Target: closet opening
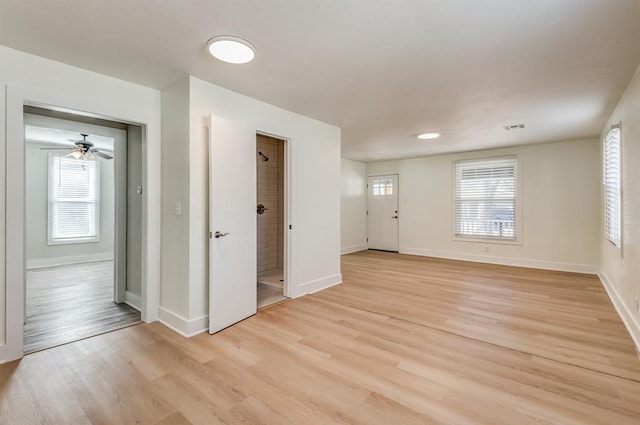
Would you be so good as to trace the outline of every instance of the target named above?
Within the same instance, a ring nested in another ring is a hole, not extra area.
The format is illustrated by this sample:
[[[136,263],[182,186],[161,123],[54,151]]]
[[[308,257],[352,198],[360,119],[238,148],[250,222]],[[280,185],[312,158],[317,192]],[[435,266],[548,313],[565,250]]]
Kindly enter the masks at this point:
[[[260,308],[287,300],[285,295],[286,279],[286,248],[287,194],[285,185],[287,169],[286,158],[286,141],[270,136],[257,133],[256,139],[257,210],[257,307]]]

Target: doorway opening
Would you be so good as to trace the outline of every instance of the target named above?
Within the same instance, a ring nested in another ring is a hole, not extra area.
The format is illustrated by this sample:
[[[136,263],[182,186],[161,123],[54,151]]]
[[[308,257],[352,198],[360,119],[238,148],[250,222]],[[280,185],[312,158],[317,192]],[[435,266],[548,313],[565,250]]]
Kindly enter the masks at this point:
[[[287,141],[263,134],[256,134],[257,221],[257,307],[260,308],[286,300],[285,293],[286,279],[285,275],[286,265],[285,247],[286,243],[286,193],[285,182],[286,166],[285,162],[286,142]]]
[[[141,322],[142,294],[141,288],[142,214],[142,127],[31,106],[24,106],[26,224],[25,228],[24,343],[23,353],[27,354],[114,330]]]

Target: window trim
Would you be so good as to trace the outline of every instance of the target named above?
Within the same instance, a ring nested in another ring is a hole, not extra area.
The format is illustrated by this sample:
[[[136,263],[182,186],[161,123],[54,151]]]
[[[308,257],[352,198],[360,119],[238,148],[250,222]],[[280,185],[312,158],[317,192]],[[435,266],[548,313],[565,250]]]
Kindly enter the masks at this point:
[[[622,186],[622,177],[623,173],[622,166],[622,129],[621,122],[611,125],[602,139],[602,192],[603,212],[602,217],[603,233],[604,239],[617,249],[621,251],[623,242],[622,219],[622,203],[623,199]],[[616,241],[609,238],[607,223],[607,200],[606,169],[606,160],[607,140],[612,131],[618,129],[618,156],[617,160],[618,164],[617,187],[617,225],[618,240]]]
[[[522,169],[520,157],[513,155],[509,155],[482,157],[461,158],[453,160],[451,164],[451,196],[452,240],[455,242],[462,242],[503,245],[523,245],[523,223],[522,200]],[[457,174],[456,165],[461,162],[478,162],[494,160],[504,160],[507,159],[515,159],[515,218],[514,222],[515,230],[513,239],[487,236],[466,236],[457,234],[456,221],[456,193],[457,189],[456,180]]]
[[[101,224],[100,215],[101,217],[101,199],[100,195],[101,183],[101,169],[99,159],[91,160],[96,162],[96,236],[67,238],[63,239],[53,239],[53,219],[52,182],[52,172],[53,158],[62,155],[50,152],[48,159],[47,182],[47,245],[51,246],[100,242]]]

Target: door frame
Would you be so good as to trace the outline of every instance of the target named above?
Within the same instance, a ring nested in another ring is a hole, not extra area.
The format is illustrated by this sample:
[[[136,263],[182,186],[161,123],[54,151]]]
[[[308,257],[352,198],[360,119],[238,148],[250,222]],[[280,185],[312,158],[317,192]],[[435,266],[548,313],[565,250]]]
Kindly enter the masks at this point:
[[[126,301],[127,255],[127,178],[127,157],[128,131],[123,143],[117,143],[121,141],[114,141],[114,213],[114,285],[113,298],[115,303],[122,303]]]
[[[0,347],[0,363],[22,358],[24,348],[25,286],[26,255],[25,250],[25,154],[24,131],[24,106],[29,105],[51,110],[65,112],[141,126],[142,130],[143,172],[143,185],[148,188],[150,163],[147,137],[149,124],[134,117],[115,117],[108,114],[110,108],[94,103],[16,86],[7,85],[6,90],[6,150],[5,167],[6,176],[5,255],[6,318],[5,325],[5,345]],[[156,320],[158,312],[158,284],[152,277],[157,274],[155,270],[151,270],[150,264],[159,264],[159,253],[153,246],[158,244],[156,237],[150,238],[149,222],[157,220],[149,207],[148,190],[143,193],[143,208],[142,281],[142,320],[146,322]]]
[[[400,210],[399,205],[400,201],[399,194],[399,188],[400,174],[396,172],[389,172],[387,173],[378,173],[366,176],[366,209],[367,213],[366,216],[367,224],[366,222],[367,236],[366,240],[367,242],[367,249],[370,249],[368,245],[369,239],[369,212],[370,208],[369,203],[369,188],[368,186],[370,178],[382,177],[393,176],[397,177],[398,212]],[[397,236],[398,250],[389,252],[400,252],[400,214],[398,214],[397,223]]]
[[[261,135],[277,139],[283,142],[284,146],[284,151],[283,158],[284,162],[283,166],[284,174],[283,179],[284,183],[283,196],[284,196],[283,203],[284,216],[283,219],[283,276],[283,296],[290,298],[294,298],[291,289],[294,285],[290,285],[290,277],[293,276],[292,269],[292,260],[290,256],[291,250],[290,251],[292,232],[292,226],[290,218],[292,217],[291,204],[291,171],[290,167],[291,161],[291,142],[289,138],[281,136],[261,130],[256,130],[256,136]]]

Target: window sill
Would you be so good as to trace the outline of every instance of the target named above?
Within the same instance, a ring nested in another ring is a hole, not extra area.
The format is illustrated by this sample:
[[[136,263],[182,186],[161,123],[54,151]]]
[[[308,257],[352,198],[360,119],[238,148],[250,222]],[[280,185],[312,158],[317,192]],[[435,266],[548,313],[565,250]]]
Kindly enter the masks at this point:
[[[453,239],[454,242],[462,242],[477,243],[488,244],[507,245],[511,245],[522,246],[523,244],[521,238],[511,239],[487,238],[477,237],[468,237],[454,236]]]
[[[63,245],[74,244],[95,243],[100,242],[100,237],[92,237],[90,238],[78,238],[68,239],[52,240],[48,240],[46,244],[49,246]]]

